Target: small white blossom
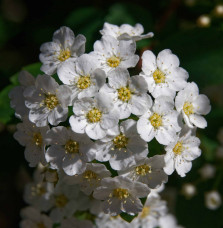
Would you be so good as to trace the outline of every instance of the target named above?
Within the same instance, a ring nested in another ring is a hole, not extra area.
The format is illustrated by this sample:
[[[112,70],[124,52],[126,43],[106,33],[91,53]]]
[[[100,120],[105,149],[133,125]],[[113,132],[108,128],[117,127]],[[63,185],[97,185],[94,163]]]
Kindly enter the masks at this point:
[[[26,71],[21,71],[19,74],[18,78],[20,85],[21,86],[17,86],[12,89],[9,94],[10,101],[10,105],[14,110],[15,108],[15,116],[20,119],[24,119],[29,114],[29,110],[25,105],[25,100],[23,94],[24,91],[26,87],[32,86],[35,84],[35,80],[33,76],[29,73]]]
[[[58,67],[60,67],[67,60],[73,61],[74,62],[78,56],[82,55],[85,51],[85,45],[86,39],[83,35],[79,35],[75,38],[73,31],[70,28],[63,26],[53,34],[53,41],[42,44],[40,48],[41,53],[39,57],[41,62],[43,63],[41,70],[46,74],[51,75],[55,73],[56,73]]]
[[[33,207],[26,207],[21,210],[21,216],[23,220],[20,223],[20,227],[23,228],[43,228],[41,227],[48,228],[53,228],[53,223],[51,219],[46,215],[45,214],[41,214],[40,211]]]
[[[107,133],[107,129],[114,127],[118,124],[119,118],[119,113],[114,107],[112,100],[107,94],[103,93],[99,93],[93,98],[83,98],[75,101],[73,105],[73,111],[75,115],[71,116],[69,121],[72,129],[74,132],[82,134],[85,132],[89,137],[96,140],[105,137]]]
[[[26,147],[24,152],[25,158],[29,163],[29,167],[34,167],[38,165],[39,161],[40,162],[44,165],[48,164],[47,163],[45,157],[45,149],[46,143],[45,138],[46,134],[49,129],[49,127],[48,126],[44,127],[38,127],[33,123],[26,119],[24,119],[23,123],[21,123],[17,124],[17,130],[14,134],[14,137],[21,145]]]
[[[189,77],[187,72],[183,68],[179,67],[179,60],[177,56],[173,54],[170,49],[165,49],[159,53],[157,57],[149,50],[144,52],[142,56],[142,72],[140,75],[144,77],[147,82],[149,91],[155,99],[159,96],[171,96],[171,97],[175,96],[175,92],[183,89],[187,85],[186,81]]]
[[[151,32],[143,35],[142,34],[144,31],[144,29],[142,25],[138,23],[134,26],[132,26],[128,24],[123,24],[120,26],[115,25],[105,22],[102,30],[100,30],[100,32],[103,36],[105,35],[109,35],[114,37],[119,40],[132,40],[130,39],[137,41],[144,39],[153,37],[155,35]]]
[[[195,185],[194,185],[191,183],[185,183],[184,185],[183,183],[182,190],[183,191],[181,191],[184,196],[188,199],[192,198],[197,192]]]
[[[125,212],[133,215],[138,213],[142,210],[143,206],[139,198],[141,198],[145,197],[149,194],[150,190],[149,189],[146,185],[139,182],[134,182],[127,178],[121,176],[117,176],[113,178],[107,177],[109,178],[104,178],[101,183],[101,186],[97,188],[94,192],[93,196],[97,199],[104,200],[103,205],[103,209],[105,213],[109,213],[113,216],[120,214],[121,212]]]
[[[99,89],[104,85],[106,81],[106,77],[105,72],[99,69],[97,69],[98,67],[98,63],[93,56],[85,54],[84,53],[81,57],[77,58],[76,62],[74,63],[70,61],[67,62],[62,65],[58,70],[58,75],[60,79],[64,84],[69,85],[72,90],[72,95],[75,99],[75,97],[81,98],[86,97],[91,97],[95,96]]]
[[[80,190],[84,192],[86,195],[90,195],[94,190],[95,188],[99,187],[102,179],[106,177],[110,177],[111,175],[110,171],[108,171],[106,167],[102,164],[95,163],[91,163],[86,165],[86,169],[84,173],[70,177],[67,178],[68,183],[71,184],[79,184],[80,188]]]
[[[171,175],[175,169],[180,176],[183,177],[191,170],[193,160],[200,156],[201,152],[200,147],[199,149],[200,141],[198,137],[192,136],[191,130],[186,127],[174,138],[174,142],[170,143],[165,149],[167,153],[166,154],[164,158],[166,164],[164,168],[164,171],[169,175]]]
[[[109,161],[112,168],[116,170],[121,170],[127,168],[127,166],[135,165],[136,163],[135,157],[147,158],[146,157],[148,154],[148,147],[147,143],[143,140],[141,138],[137,132],[136,125],[136,121],[129,119],[130,120],[123,121],[120,125],[120,127],[116,127],[108,130],[107,132],[107,136],[96,143],[96,159],[102,162]]]
[[[207,208],[211,210],[215,210],[219,208],[220,207],[222,203],[222,199],[220,194],[219,193],[219,192],[212,190],[214,191],[211,191],[205,194],[205,204]]]
[[[59,85],[51,76],[45,75],[39,75],[36,80],[35,86],[31,86],[25,89],[24,93],[26,106],[30,109],[29,113],[29,117],[30,121],[34,123],[39,127],[47,126],[48,122],[52,125],[57,125],[61,122],[65,121],[67,119],[68,111],[68,105],[70,105],[70,99],[71,91],[68,86],[64,85],[59,86]]]
[[[190,82],[192,83],[188,83],[184,90],[180,91],[176,97],[175,101],[175,105],[178,112],[182,112],[183,117],[186,124],[191,128],[195,126],[199,128],[204,128],[208,125],[205,119],[202,115],[205,115],[209,113],[211,109],[210,102],[206,95],[199,95],[199,90],[197,86],[194,82]]]
[[[131,40],[127,41],[122,40],[120,41],[116,40],[114,37],[106,35],[107,36],[103,36],[101,40],[99,40],[94,43],[94,51],[90,53],[98,62],[99,64],[99,68],[103,70],[107,73],[107,72],[112,71],[119,67],[126,69],[131,67],[135,67],[139,59],[138,55],[135,55],[136,48],[136,44],[135,42]]]
[[[169,214],[162,216],[159,218],[159,227],[162,228],[184,228],[181,226],[177,225],[177,223],[176,219],[173,215]]]
[[[214,178],[215,176],[216,171],[216,167],[213,165],[207,163],[207,165],[206,163],[203,167],[199,169],[199,172],[201,176],[203,179],[207,179]]]
[[[161,96],[155,100],[154,104],[145,114],[140,117],[137,123],[137,128],[138,132],[142,138],[143,139],[148,142],[152,140],[155,136],[156,139],[160,144],[167,145],[171,142],[173,142],[175,138],[176,134],[176,132],[178,132],[182,129],[179,125],[179,114],[178,112],[174,110],[174,104],[173,100],[169,97],[165,97]]]
[[[151,106],[152,102],[151,98],[147,93],[147,89],[146,82],[142,76],[136,76],[130,77],[129,72],[125,69],[120,68],[113,71],[108,74],[109,81],[109,85],[105,85],[99,90],[108,94],[112,97],[115,108],[119,110],[120,114],[120,119],[128,118],[132,114],[136,115],[140,115],[144,114],[147,109]]]
[[[62,220],[60,228],[93,228],[93,225],[91,221],[85,220],[79,220],[73,217],[69,218],[67,218],[63,220]]]
[[[78,134],[73,132],[72,130],[62,126],[58,126],[53,128],[47,133],[46,140],[50,146],[46,152],[46,159],[50,164],[52,169],[63,169],[67,175],[71,175],[80,174],[84,172],[86,168],[86,163],[92,161],[95,157],[94,143],[84,134]]]
[[[156,155],[150,158],[136,158],[136,164],[133,166],[129,167],[118,172],[120,176],[121,175],[127,177],[135,181],[141,182],[148,185],[148,187],[154,189],[160,187],[162,183],[166,183],[168,181],[168,177],[163,170],[164,164],[165,166],[164,160],[164,156],[162,155]]]

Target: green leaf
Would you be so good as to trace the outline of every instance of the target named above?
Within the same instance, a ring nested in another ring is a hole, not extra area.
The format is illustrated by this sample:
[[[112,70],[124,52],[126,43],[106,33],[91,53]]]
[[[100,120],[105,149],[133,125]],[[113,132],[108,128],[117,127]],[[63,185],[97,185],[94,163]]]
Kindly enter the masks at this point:
[[[134,218],[138,216],[138,214],[137,214],[133,216],[123,212],[120,214],[121,218],[130,223]]]

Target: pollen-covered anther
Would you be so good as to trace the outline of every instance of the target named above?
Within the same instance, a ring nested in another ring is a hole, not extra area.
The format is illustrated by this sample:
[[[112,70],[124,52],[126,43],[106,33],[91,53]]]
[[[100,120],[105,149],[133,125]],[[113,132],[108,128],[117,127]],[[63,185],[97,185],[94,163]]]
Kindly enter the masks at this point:
[[[116,56],[113,56],[107,59],[107,65],[114,68],[118,67],[121,61],[121,59],[120,58]]]
[[[158,69],[157,68],[153,74],[153,77],[156,84],[163,83],[165,82],[165,74],[160,70]]]
[[[151,170],[151,166],[149,166],[145,164],[143,165],[137,166],[135,169],[136,174],[141,176],[145,176],[147,173],[151,173],[152,171]]]
[[[113,196],[116,197],[121,200],[123,199],[127,199],[130,195],[127,189],[117,188],[118,189],[114,189],[113,192]]]
[[[194,113],[194,109],[193,105],[189,102],[185,102],[183,108],[184,113],[189,116],[190,115]]]
[[[41,133],[34,133],[33,135],[33,139],[36,146],[41,146],[42,144],[42,137]]]
[[[156,113],[154,113],[149,119],[151,123],[151,125],[155,128],[157,128],[161,126],[162,124],[162,117]]]
[[[175,154],[176,155],[180,155],[181,154],[183,150],[183,146],[182,142],[178,141],[175,146],[174,145],[173,151]]]
[[[79,143],[75,141],[71,140],[68,140],[65,145],[65,149],[66,153],[72,154],[79,153]]]
[[[80,76],[77,83],[77,87],[80,89],[86,89],[87,88],[91,85],[91,81],[90,76]]]
[[[113,145],[114,143],[115,147],[120,149],[122,148],[126,148],[126,147],[128,143],[128,138],[123,134],[121,134],[117,136],[113,139]]]
[[[61,208],[65,207],[65,206],[68,202],[68,200],[66,196],[62,194],[61,195],[57,195],[55,198],[55,206],[59,208]]]
[[[96,108],[94,108],[88,112],[86,116],[87,116],[87,120],[91,123],[95,123],[100,121],[102,116],[102,112],[98,109]]]
[[[148,216],[150,212],[150,208],[145,206],[145,208],[144,206],[140,215],[141,218],[144,218]]]
[[[97,179],[97,174],[90,170],[88,170],[84,172],[83,177],[85,179],[88,181],[95,180]]]
[[[44,103],[47,108],[51,110],[55,108],[59,103],[58,99],[57,99],[56,95],[52,94],[49,94],[45,95],[45,98]]]
[[[129,88],[127,87],[120,87],[122,88],[118,89],[118,98],[123,101],[126,102],[128,102],[131,98],[132,94]]]
[[[62,49],[60,52],[59,57],[58,55],[58,60],[62,62],[68,59],[69,57],[70,59],[71,53],[69,49]]]

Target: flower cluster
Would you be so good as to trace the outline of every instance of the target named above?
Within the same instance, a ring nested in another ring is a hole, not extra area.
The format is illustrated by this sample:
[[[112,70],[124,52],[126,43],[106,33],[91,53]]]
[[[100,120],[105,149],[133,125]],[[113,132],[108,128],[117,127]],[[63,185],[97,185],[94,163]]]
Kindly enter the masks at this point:
[[[158,197],[154,197],[153,192],[162,185],[175,170],[182,178],[191,170],[193,160],[200,156],[201,152],[199,148],[200,141],[195,134],[196,128],[205,128],[207,124],[203,116],[211,110],[208,98],[204,95],[200,95],[197,85],[193,82],[187,82],[188,74],[180,65],[178,57],[167,49],[160,52],[157,57],[149,50],[144,51],[142,57],[142,69],[135,75],[130,75],[129,68],[136,67],[140,57],[136,53],[136,40],[153,37],[153,33],[142,35],[144,29],[139,23],[134,26],[126,25],[118,26],[105,23],[101,32],[102,38],[94,43],[93,52],[85,53],[85,38],[82,34],[75,37],[73,32],[67,27],[62,27],[54,33],[52,42],[44,43],[40,49],[41,70],[45,73],[35,78],[27,72],[21,72],[19,76],[20,85],[10,92],[11,106],[15,109],[16,115],[23,122],[18,124],[15,138],[21,145],[25,146],[25,157],[31,167],[42,166],[41,170],[36,176],[33,183],[26,186],[25,193],[25,200],[31,207],[32,215],[27,215],[28,208],[22,212],[24,219],[21,227],[29,227],[23,224],[37,224],[37,227],[52,227],[52,223],[60,223],[62,227],[91,227],[91,223],[87,221],[78,221],[72,216],[76,213],[87,210],[95,216],[102,212],[115,217],[123,212],[132,215],[140,214],[134,221],[136,227],[165,227],[165,219],[159,217],[164,215],[165,207]],[[150,144],[153,139],[164,146],[165,154],[157,151],[155,156],[149,156]],[[148,198],[144,206],[142,198]],[[47,213],[49,217],[41,214],[42,211]],[[172,219],[166,215],[168,219],[175,223]]]

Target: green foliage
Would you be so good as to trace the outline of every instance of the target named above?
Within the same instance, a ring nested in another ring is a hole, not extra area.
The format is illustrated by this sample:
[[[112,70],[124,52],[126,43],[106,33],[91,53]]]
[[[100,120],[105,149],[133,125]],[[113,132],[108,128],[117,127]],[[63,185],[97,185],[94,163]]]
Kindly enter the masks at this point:
[[[120,214],[121,218],[130,223],[135,217],[137,217],[138,214],[137,214],[133,216],[123,212]]]

